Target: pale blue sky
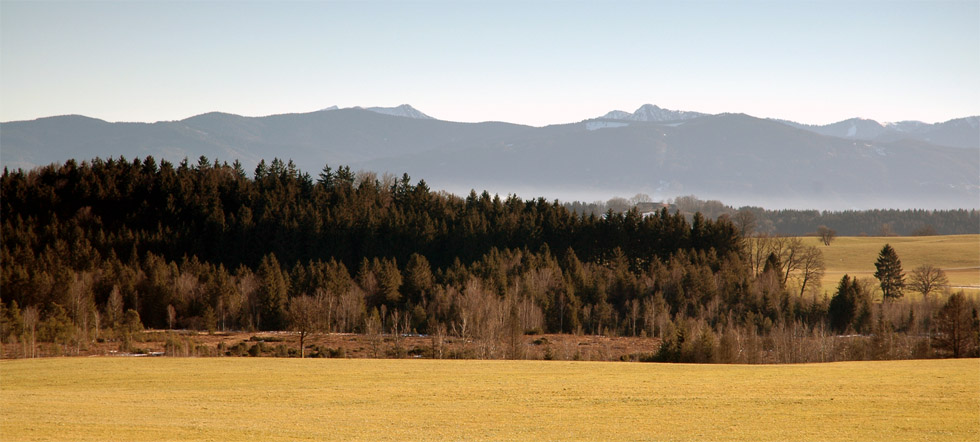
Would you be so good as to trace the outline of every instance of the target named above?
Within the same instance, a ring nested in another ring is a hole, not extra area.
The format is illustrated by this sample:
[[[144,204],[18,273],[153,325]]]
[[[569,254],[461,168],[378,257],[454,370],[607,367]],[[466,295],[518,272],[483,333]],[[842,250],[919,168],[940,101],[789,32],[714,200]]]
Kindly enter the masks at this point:
[[[152,121],[181,119],[214,110],[252,116],[311,111],[331,106],[392,106],[408,103],[437,118],[458,121],[498,120],[535,125],[580,121],[616,109],[631,111],[647,102],[673,109],[713,113],[736,112],[822,124],[857,116],[884,121],[911,119],[934,122],[980,113],[980,1],[642,2],[208,2],[2,2],[0,9],[0,122],[79,113],[111,121]]]

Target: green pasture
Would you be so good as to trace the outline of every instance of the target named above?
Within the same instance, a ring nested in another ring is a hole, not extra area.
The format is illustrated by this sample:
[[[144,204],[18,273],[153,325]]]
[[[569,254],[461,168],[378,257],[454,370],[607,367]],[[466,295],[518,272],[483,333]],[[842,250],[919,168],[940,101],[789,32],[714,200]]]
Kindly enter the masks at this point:
[[[980,360],[937,360],[754,366],[526,361],[375,360],[239,358],[59,358],[0,362],[0,441],[63,440],[70,441],[198,441],[455,440],[547,441],[552,440],[656,440],[677,441],[734,440],[885,440],[889,441],[980,440]]]

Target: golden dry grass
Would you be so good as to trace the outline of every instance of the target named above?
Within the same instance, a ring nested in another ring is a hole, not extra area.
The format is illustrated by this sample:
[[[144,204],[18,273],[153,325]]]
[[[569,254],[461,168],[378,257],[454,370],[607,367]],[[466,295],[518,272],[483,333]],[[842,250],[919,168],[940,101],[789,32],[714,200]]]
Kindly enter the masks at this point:
[[[955,290],[963,288],[970,292],[980,290],[980,235],[948,235],[944,236],[900,237],[840,237],[834,240],[830,246],[826,246],[816,237],[803,237],[805,244],[818,246],[823,253],[827,270],[822,282],[823,291],[833,292],[838,282],[844,274],[866,278],[872,278],[875,271],[874,264],[882,247],[889,243],[897,252],[907,277],[912,270],[921,265],[930,264],[944,269]]]
[[[506,440],[878,440],[898,441],[979,440],[980,432],[980,360],[952,360],[864,362],[769,366],[682,365],[618,363],[507,361],[227,359],[65,358],[0,362],[0,439],[7,441],[38,440],[108,441],[119,440]]]

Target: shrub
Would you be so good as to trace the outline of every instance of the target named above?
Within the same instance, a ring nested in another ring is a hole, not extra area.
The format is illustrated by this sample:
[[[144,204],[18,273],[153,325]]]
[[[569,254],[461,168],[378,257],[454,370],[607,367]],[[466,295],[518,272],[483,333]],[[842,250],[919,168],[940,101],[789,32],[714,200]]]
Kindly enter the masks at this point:
[[[281,358],[289,357],[293,354],[289,351],[291,350],[295,353],[295,349],[288,349],[284,344],[280,344],[275,347],[273,351],[273,356]]]

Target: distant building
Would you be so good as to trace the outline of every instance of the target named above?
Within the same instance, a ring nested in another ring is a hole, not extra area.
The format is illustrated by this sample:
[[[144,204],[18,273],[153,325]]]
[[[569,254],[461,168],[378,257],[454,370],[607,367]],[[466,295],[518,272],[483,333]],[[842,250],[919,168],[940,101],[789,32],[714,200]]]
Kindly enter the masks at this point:
[[[659,213],[662,209],[666,208],[670,212],[672,209],[670,204],[663,202],[641,202],[636,204],[635,208],[640,215],[645,218],[646,217],[655,215]]]

